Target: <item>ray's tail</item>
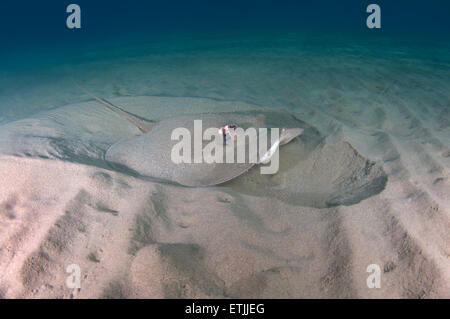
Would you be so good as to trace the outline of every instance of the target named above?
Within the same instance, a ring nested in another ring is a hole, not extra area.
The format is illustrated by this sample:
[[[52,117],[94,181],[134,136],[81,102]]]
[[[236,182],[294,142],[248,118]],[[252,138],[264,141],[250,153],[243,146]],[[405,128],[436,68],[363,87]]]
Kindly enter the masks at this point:
[[[138,128],[141,132],[145,133],[150,130],[150,121],[142,119],[135,115],[130,113],[115,105],[105,99],[96,96],[84,88],[79,85],[80,84],[74,83],[78,88],[86,94],[94,99],[109,109],[122,117],[126,119]]]

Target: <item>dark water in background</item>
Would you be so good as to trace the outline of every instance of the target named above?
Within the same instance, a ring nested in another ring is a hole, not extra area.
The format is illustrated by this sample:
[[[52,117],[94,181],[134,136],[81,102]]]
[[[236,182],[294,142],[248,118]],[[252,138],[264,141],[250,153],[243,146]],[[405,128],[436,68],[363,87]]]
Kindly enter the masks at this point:
[[[277,80],[276,87],[288,86],[299,73],[304,79],[315,69],[322,73],[310,81],[316,85],[330,85],[327,77],[346,76],[343,60],[347,57],[355,63],[381,64],[395,72],[396,61],[406,61],[410,72],[416,60],[439,73],[439,80],[448,83],[450,56],[450,1],[391,0],[291,1],[205,1],[201,0],[181,1],[119,1],[89,0],[17,2],[8,0],[0,2],[0,98],[1,122],[24,116],[37,111],[79,101],[80,93],[71,89],[70,77],[94,87],[96,92],[106,95],[173,95],[204,96],[262,102],[256,97],[263,86],[247,85],[252,81]],[[71,30],[66,27],[66,6],[71,3],[80,4],[83,28]],[[381,6],[381,29],[368,29],[365,22],[368,15],[366,8],[371,2]],[[254,91],[250,95],[239,89],[246,85]],[[389,81],[388,73],[382,72],[377,77]],[[214,58],[222,68],[214,69]],[[138,89],[134,82],[149,89]],[[215,87],[220,87],[220,93],[214,93]],[[321,56],[324,63],[323,69],[320,63]],[[223,74],[216,77],[213,72]],[[314,64],[307,64],[314,58]],[[314,84],[307,89],[314,90]],[[353,72],[352,77],[359,76]]]
[[[90,0],[65,1],[30,1],[24,2],[7,0],[0,3],[0,42],[2,46],[2,56],[14,56],[27,58],[30,63],[39,63],[39,59],[49,60],[60,55],[67,57],[75,56],[99,45],[116,46],[132,42],[149,42],[168,38],[180,46],[189,45],[184,37],[188,36],[197,39],[219,37],[224,34],[232,34],[236,39],[251,34],[272,38],[286,33],[303,35],[322,36],[333,46],[330,36],[337,40],[344,38],[350,42],[366,39],[395,39],[394,44],[398,42],[421,46],[429,46],[433,43],[448,43],[450,32],[450,2],[442,0],[406,0],[388,1],[384,0],[298,1],[277,1],[255,0],[241,1],[234,0],[222,1],[190,0],[146,1],[135,0],[121,1]],[[65,9],[69,3],[78,3],[82,10],[82,29],[72,30],[65,27],[66,16]],[[382,8],[382,30],[368,29],[365,24],[367,14],[365,9],[369,3],[378,3]]]

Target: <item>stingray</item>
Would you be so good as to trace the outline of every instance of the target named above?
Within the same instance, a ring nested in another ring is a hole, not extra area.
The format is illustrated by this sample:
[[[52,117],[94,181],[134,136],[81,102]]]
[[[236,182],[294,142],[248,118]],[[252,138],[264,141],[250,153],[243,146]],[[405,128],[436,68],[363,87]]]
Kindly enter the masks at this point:
[[[303,123],[286,111],[263,110],[240,112],[231,112],[207,113],[179,116],[161,120],[157,122],[142,118],[119,107],[82,89],[87,94],[138,128],[142,134],[119,141],[110,146],[105,153],[104,158],[110,165],[118,167],[126,167],[141,175],[164,180],[191,187],[211,186],[221,184],[233,179],[246,172],[255,165],[268,163],[278,151],[279,147],[290,142],[302,133],[303,129],[298,127]],[[201,162],[195,162],[191,156],[191,161],[178,163],[174,162],[171,157],[174,147],[179,141],[172,139],[172,131],[177,128],[188,129],[194,145],[194,120],[202,120],[202,128],[215,128],[219,129],[225,125],[231,124],[243,129],[255,128],[258,140],[265,134],[267,145],[263,148],[256,148],[250,147],[250,139],[244,137],[240,142],[245,149],[245,158],[239,162],[234,158],[232,163],[226,162],[225,154],[231,151],[234,155],[240,143],[231,143],[227,145],[225,139],[219,138],[204,140],[202,135],[202,147],[204,158]],[[205,147],[212,142],[217,144],[212,147],[223,147],[223,162],[212,162],[205,154]],[[270,128],[279,128],[279,134],[272,138]],[[269,128],[269,130],[258,130],[261,128]],[[255,158],[259,159],[257,161],[251,160]]]

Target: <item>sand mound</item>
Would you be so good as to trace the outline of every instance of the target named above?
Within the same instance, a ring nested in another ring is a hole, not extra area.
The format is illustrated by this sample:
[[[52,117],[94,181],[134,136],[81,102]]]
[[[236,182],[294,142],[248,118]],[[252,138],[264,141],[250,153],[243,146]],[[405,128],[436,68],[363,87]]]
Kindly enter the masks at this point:
[[[280,151],[281,165],[279,173],[272,176],[259,174],[259,168],[255,167],[252,171],[227,184],[237,192],[260,196],[270,195],[295,205],[316,207],[320,208],[341,205],[352,205],[381,192],[386,185],[387,177],[381,166],[363,157],[347,142],[317,144],[315,148],[304,144],[315,144],[304,135],[299,141],[293,143]]]

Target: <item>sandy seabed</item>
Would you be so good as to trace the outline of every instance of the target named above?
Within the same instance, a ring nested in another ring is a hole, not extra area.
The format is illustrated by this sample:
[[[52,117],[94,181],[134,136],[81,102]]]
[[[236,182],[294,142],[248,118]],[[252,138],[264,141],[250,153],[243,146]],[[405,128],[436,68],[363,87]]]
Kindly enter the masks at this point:
[[[283,106],[314,130],[282,148],[280,155],[280,173],[262,177],[255,169],[226,184],[205,188],[189,188],[157,182],[111,168],[103,159],[104,152],[113,143],[140,133],[132,124],[95,102],[74,103],[3,124],[0,128],[0,295],[4,298],[211,298],[450,298],[450,180],[450,122],[448,108],[448,73],[442,73],[414,88],[418,74],[427,74],[430,70],[414,66],[415,73],[406,72],[389,83],[370,88],[368,81],[357,81],[357,72],[350,68],[345,82],[330,77],[323,85],[333,84],[333,88],[319,92],[307,81],[295,85],[303,92],[298,95],[288,87],[273,88],[273,83],[261,83],[284,99],[272,95],[259,102],[255,88],[247,87],[245,102],[230,101],[216,92],[211,96],[196,89],[196,94],[205,98],[163,96],[107,97],[131,113],[157,121],[178,114],[227,111]],[[81,268],[81,289],[68,289],[66,267],[75,263]],[[381,287],[372,289],[367,286],[367,267],[372,264],[380,265]],[[383,78],[383,69],[374,68],[373,78]],[[222,92],[228,90],[239,96],[234,87],[221,87]],[[405,82],[413,88],[404,95]],[[280,65],[283,74],[290,74]]]

